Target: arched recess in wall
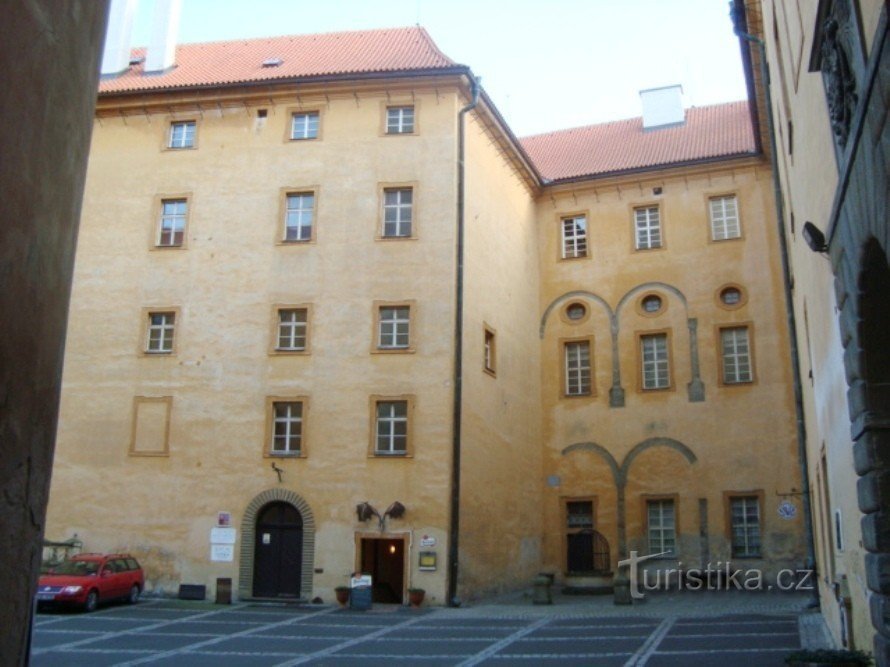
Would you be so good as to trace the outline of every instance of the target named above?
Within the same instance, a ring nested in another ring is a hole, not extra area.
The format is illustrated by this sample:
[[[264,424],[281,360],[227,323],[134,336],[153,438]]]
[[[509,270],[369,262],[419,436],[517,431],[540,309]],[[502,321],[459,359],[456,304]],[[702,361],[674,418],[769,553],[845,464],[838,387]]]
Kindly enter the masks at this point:
[[[575,298],[586,298],[600,305],[605,311],[611,324],[614,320],[614,314],[611,308],[605,300],[597,294],[583,290],[575,290],[563,294],[553,300],[546,308],[540,320],[539,333],[539,337],[543,339],[547,322],[552,312],[568,301]]]
[[[238,589],[240,599],[253,597],[252,587],[254,570],[254,554],[256,521],[259,511],[268,504],[274,502],[284,502],[290,504],[300,512],[303,522],[302,566],[301,575],[301,597],[311,597],[314,567],[315,521],[311,508],[301,496],[291,490],[275,488],[264,491],[253,498],[248,505],[242,518]]]

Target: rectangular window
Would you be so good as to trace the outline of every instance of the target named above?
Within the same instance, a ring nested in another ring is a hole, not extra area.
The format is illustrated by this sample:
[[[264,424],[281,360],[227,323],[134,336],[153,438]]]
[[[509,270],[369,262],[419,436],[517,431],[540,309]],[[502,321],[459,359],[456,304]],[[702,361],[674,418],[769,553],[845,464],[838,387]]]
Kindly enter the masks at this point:
[[[562,257],[566,259],[573,258],[587,257],[587,222],[585,216],[576,216],[562,219]]]
[[[733,195],[710,198],[709,203],[712,240],[722,240],[738,238],[741,236],[740,224],[736,197]]]
[[[642,388],[646,390],[663,389],[670,387],[668,345],[667,334],[652,334],[640,336],[642,367]]]
[[[733,327],[720,329],[720,335],[722,362],[722,378],[724,384],[732,384],[749,383],[753,381],[749,332],[747,327]]]
[[[286,194],[284,240],[288,242],[303,242],[312,240],[315,195],[311,192]]]
[[[595,505],[593,500],[565,500],[565,515],[566,519],[565,530],[566,558],[566,573],[587,574],[609,570],[608,553],[608,548],[604,548],[600,537],[594,532],[595,522]]]
[[[410,306],[383,306],[379,308],[378,333],[378,349],[408,349],[410,342]]]
[[[414,132],[414,106],[400,106],[396,107],[387,107],[386,114],[386,134],[410,134]]]
[[[316,139],[318,136],[319,122],[319,112],[297,112],[292,114],[290,139],[295,140],[299,140]]]
[[[183,245],[188,206],[186,199],[166,199],[161,201],[161,211],[157,243],[157,247],[179,247]]]
[[[647,500],[647,520],[648,548],[650,554],[666,553],[674,556],[676,547],[676,522],[674,501],[670,499]]]
[[[732,557],[761,557],[761,535],[759,501],[758,496],[739,496],[730,498],[731,543],[732,545]]]
[[[271,454],[280,456],[297,455],[301,453],[303,433],[303,404],[300,400],[292,402],[272,402],[272,416],[273,422],[271,448]]]
[[[397,238],[410,237],[412,233],[413,188],[385,188],[384,193],[384,205],[383,238]]]
[[[652,249],[661,247],[662,243],[659,209],[657,206],[634,208],[634,214],[636,249]]]
[[[169,354],[173,351],[175,316],[175,312],[148,312],[148,326],[146,352],[151,353]]]
[[[196,125],[196,121],[179,121],[171,123],[170,128],[168,147],[174,149],[193,148],[194,144]]]
[[[305,351],[307,342],[308,312],[306,308],[294,308],[292,309],[278,309],[277,351]]]
[[[576,396],[591,395],[591,378],[590,345],[588,341],[567,342],[564,347],[565,367],[565,395],[570,396]]]
[[[496,372],[496,335],[494,330],[488,327],[484,327],[484,370],[493,376]]]
[[[376,433],[375,444],[375,455],[406,455],[408,446],[408,400],[403,400],[376,401],[375,412]]]

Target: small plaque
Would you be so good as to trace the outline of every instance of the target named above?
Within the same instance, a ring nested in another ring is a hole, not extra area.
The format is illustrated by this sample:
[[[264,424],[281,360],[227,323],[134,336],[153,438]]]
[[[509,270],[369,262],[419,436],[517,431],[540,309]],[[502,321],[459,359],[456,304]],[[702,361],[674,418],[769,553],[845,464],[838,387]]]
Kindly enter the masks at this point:
[[[437,556],[436,552],[428,551],[419,552],[419,560],[418,565],[420,571],[435,571],[437,568]]]

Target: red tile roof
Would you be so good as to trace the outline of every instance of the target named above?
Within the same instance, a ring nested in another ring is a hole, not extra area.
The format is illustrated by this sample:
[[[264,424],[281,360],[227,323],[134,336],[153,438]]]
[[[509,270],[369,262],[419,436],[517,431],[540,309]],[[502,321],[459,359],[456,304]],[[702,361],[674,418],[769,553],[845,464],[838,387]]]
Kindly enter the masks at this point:
[[[100,94],[177,89],[319,76],[411,70],[446,69],[457,65],[440,51],[422,27],[403,28],[317,34],[181,45],[176,48],[175,68],[160,74],[144,74],[142,63],[131,66],[124,74],[102,80],[99,89]],[[278,67],[263,67],[263,61],[279,58],[282,62]],[[144,58],[145,48],[132,50],[132,58]]]
[[[548,181],[604,174],[756,152],[756,148],[747,101],[735,102],[686,110],[686,122],[682,125],[644,131],[641,117],[553,132],[522,138],[520,142],[542,177]]]

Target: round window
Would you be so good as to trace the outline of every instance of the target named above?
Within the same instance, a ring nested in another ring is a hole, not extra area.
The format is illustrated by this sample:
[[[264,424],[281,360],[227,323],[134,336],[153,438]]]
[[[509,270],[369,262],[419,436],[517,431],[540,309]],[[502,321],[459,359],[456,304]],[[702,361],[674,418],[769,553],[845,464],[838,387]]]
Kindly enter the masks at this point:
[[[656,295],[648,295],[642,299],[641,303],[642,309],[645,313],[656,313],[662,309],[662,299]]]
[[[740,304],[742,297],[741,291],[735,287],[727,287],[720,292],[720,299],[724,305],[733,306]]]
[[[587,308],[583,304],[579,303],[573,303],[567,307],[566,312],[566,316],[571,320],[576,321],[581,319],[585,316]]]

